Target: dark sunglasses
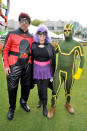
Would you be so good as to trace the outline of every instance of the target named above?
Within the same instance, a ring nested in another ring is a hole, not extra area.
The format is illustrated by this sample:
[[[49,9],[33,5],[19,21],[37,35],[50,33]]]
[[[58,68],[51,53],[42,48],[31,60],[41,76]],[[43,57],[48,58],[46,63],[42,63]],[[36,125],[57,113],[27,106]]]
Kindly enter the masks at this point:
[[[68,32],[66,31],[70,32],[71,30],[69,28],[68,30],[64,30],[64,32]]]
[[[46,36],[47,34],[47,32],[42,32],[40,31],[36,34],[41,35],[42,35]]]
[[[29,24],[29,23],[28,19],[24,18],[21,18],[20,23],[26,22],[24,23],[28,24]]]

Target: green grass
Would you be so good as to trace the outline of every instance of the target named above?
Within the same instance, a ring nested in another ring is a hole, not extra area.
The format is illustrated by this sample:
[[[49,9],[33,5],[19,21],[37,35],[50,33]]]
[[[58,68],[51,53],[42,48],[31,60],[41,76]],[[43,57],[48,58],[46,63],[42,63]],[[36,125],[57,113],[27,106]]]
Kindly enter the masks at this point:
[[[85,63],[83,72],[80,80],[75,81],[74,85],[71,92],[72,96],[71,103],[75,110],[75,115],[70,115],[67,111],[64,106],[65,102],[65,94],[63,85],[62,85],[58,98],[56,108],[56,112],[54,118],[50,120],[44,117],[42,111],[42,107],[41,109],[37,109],[36,106],[38,101],[37,88],[36,86],[33,90],[32,89],[28,100],[28,105],[30,106],[31,110],[29,113],[24,112],[19,103],[20,95],[20,85],[19,87],[17,96],[17,100],[15,113],[14,118],[12,121],[8,121],[7,118],[8,106],[9,108],[8,100],[8,96],[7,89],[6,80],[2,64],[2,59],[0,54],[0,131],[87,131],[87,65],[87,47],[84,47],[85,59]],[[48,103],[47,108],[49,109],[50,107],[51,95],[51,91],[52,90],[48,89]]]

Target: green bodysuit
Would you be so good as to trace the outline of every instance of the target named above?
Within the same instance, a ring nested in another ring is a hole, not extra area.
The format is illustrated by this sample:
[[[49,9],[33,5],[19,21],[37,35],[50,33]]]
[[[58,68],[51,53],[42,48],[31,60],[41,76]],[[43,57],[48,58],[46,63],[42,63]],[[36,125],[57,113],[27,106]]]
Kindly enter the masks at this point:
[[[73,80],[76,79],[80,79],[80,77],[84,63],[84,58],[82,45],[78,42],[74,40],[73,41],[72,35],[73,37],[74,28],[72,24],[69,24],[65,26],[64,29],[65,40],[59,42],[57,49],[59,54],[58,57],[58,65],[54,75],[54,86],[52,98],[52,106],[55,106],[56,105],[56,101],[58,93],[60,89],[60,87],[63,81],[64,81],[65,89],[65,93],[66,99],[69,103],[70,101],[70,91],[72,87],[73,83]],[[75,60],[77,53],[80,59],[80,64],[76,74],[74,74],[75,70]],[[66,33],[68,34],[69,32],[69,34],[67,37]]]

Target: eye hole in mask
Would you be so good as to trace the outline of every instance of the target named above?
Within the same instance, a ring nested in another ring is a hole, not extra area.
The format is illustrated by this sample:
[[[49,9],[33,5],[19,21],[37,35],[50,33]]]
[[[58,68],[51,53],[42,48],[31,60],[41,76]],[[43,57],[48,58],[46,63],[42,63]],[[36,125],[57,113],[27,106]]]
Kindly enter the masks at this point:
[[[68,29],[66,30],[65,28],[64,32],[68,32],[66,31],[70,32],[72,30]]]

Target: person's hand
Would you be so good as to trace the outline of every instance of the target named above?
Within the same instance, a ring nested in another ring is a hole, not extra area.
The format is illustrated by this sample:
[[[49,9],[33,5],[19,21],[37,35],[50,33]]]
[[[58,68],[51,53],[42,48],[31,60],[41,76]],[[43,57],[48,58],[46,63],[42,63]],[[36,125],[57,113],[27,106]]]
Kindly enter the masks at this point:
[[[5,73],[7,77],[11,72],[10,69],[10,67],[6,68],[5,69]]]
[[[81,73],[82,73],[82,69],[80,68],[79,67],[77,71],[75,75],[74,73],[73,79],[80,79]]]
[[[50,82],[53,82],[53,77],[51,77],[50,80]]]

